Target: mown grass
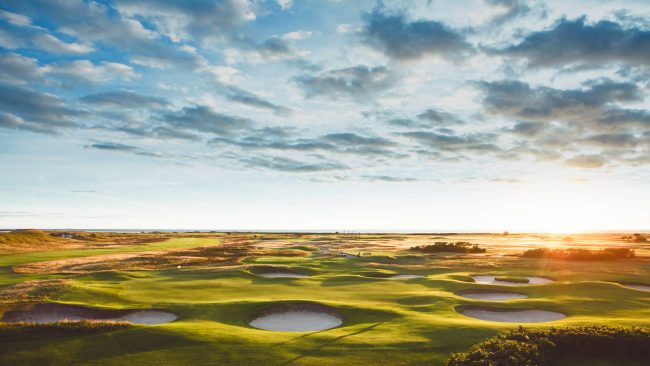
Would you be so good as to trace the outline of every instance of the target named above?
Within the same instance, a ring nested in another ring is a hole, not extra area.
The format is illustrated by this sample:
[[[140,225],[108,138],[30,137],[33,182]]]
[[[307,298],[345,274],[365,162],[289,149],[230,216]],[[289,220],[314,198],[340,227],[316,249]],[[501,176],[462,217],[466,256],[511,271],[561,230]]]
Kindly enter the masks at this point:
[[[249,365],[367,365],[381,364],[404,365],[443,365],[451,353],[464,351],[474,344],[505,330],[516,328],[517,324],[487,322],[466,317],[453,311],[457,305],[486,305],[483,301],[467,299],[453,294],[457,290],[474,288],[512,290],[511,286],[483,285],[472,282],[470,275],[481,274],[516,277],[533,276],[553,277],[556,281],[550,284],[517,287],[515,291],[527,294],[529,298],[498,303],[500,307],[545,309],[559,311],[569,315],[566,319],[537,326],[542,328],[596,324],[650,326],[650,293],[629,289],[617,283],[641,282],[650,275],[650,263],[643,258],[605,263],[554,261],[513,257],[488,257],[480,255],[416,255],[386,248],[386,254],[351,259],[335,258],[314,252],[308,257],[267,256],[245,259],[245,265],[268,265],[286,267],[312,276],[307,278],[263,278],[241,268],[208,267],[145,271],[99,272],[72,277],[65,289],[51,297],[52,301],[89,306],[121,309],[147,307],[172,311],[180,317],[176,322],[155,326],[136,326],[94,334],[65,334],[52,338],[47,330],[28,339],[11,339],[0,344],[0,364],[183,365],[194,364]],[[254,312],[271,305],[292,301],[306,301],[322,303],[338,309],[347,319],[342,327],[320,332],[304,333],[270,332],[249,327],[247,323]],[[317,239],[301,236],[294,241],[285,234],[286,246],[309,245]],[[426,278],[394,280],[384,277],[398,273],[421,274]],[[499,248],[489,247],[488,253],[498,253]]]

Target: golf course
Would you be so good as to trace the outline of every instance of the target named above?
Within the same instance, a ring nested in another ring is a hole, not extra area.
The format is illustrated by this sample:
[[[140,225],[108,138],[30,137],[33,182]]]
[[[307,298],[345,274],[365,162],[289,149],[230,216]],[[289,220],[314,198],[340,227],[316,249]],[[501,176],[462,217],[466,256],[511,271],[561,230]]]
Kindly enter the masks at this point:
[[[302,233],[84,233],[61,236],[59,232],[23,230],[0,234],[0,365],[125,365],[177,365],[202,364],[235,365],[445,365],[452,354],[467,351],[472,345],[523,325],[527,329],[549,329],[585,326],[650,327],[650,284],[650,242],[623,234],[376,234]],[[612,360],[567,357],[556,364],[585,365],[611,364]],[[528,249],[549,248],[553,256],[523,256]],[[627,256],[604,255],[603,247],[617,253],[626,250]],[[633,359],[616,364],[642,365]]]

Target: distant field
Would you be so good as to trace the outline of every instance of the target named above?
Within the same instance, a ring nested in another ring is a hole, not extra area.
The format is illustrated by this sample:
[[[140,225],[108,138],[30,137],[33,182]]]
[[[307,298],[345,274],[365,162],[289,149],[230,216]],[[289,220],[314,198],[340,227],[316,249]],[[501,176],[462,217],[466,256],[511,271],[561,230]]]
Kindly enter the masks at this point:
[[[520,324],[477,320],[456,312],[466,306],[507,309],[541,309],[566,314],[563,320],[526,325],[541,328],[594,324],[650,326],[650,291],[633,290],[625,284],[650,284],[650,244],[622,239],[623,234],[558,235],[538,234],[497,235],[493,234],[426,235],[386,234],[341,235],[333,234],[188,234],[165,233],[112,238],[106,233],[95,239],[56,238],[40,251],[28,252],[11,243],[2,248],[18,248],[0,256],[0,312],[9,312],[17,303],[52,302],[108,309],[161,309],[178,315],[177,321],[158,325],[132,325],[85,330],[44,327],[30,329],[0,324],[0,364],[169,365],[208,364],[233,365],[444,365],[450,354],[468,349],[471,345]],[[338,310],[345,317],[342,326],[324,331],[299,333],[258,330],[247,325],[255,313],[271,305],[297,301],[316,302]],[[605,247],[634,249],[636,257],[603,261],[579,261],[520,257],[526,249],[550,247],[596,249]],[[437,242],[470,242],[488,250],[484,253],[419,253],[408,248]],[[455,293],[469,289],[513,291],[529,297],[499,302],[469,299]],[[511,284],[478,284],[473,281],[474,274],[518,279]],[[310,276],[303,278],[265,278],[261,274],[279,269]],[[520,278],[533,276],[554,280],[540,285],[521,283]],[[397,274],[419,275],[423,278],[390,279]],[[597,364],[587,360],[568,360],[569,364]]]

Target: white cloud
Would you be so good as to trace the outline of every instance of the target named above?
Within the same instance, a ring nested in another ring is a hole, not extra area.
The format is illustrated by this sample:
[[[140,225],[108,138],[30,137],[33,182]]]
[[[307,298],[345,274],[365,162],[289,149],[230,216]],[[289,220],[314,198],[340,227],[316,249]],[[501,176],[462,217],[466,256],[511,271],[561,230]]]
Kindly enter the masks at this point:
[[[278,5],[284,10],[286,10],[292,7],[293,3],[293,0],[277,0]]]
[[[86,42],[82,43],[66,43],[49,34],[43,34],[35,37],[32,43],[37,47],[51,53],[76,54],[84,54],[92,52],[95,50],[91,43]]]
[[[314,33],[310,31],[298,30],[300,31],[297,31],[286,33],[279,38],[281,38],[288,41],[293,41],[302,40],[311,37]]]
[[[337,32],[341,34],[343,34],[351,32],[353,30],[353,26],[349,24],[338,24],[337,27]]]
[[[83,81],[95,83],[107,82],[115,79],[119,79],[128,81],[141,77],[130,66],[119,63],[111,62],[101,62],[98,66],[87,60],[78,60],[67,63],[47,65],[42,68],[43,72],[64,80],[69,79],[77,81]]]
[[[214,77],[218,82],[226,84],[233,84],[243,79],[239,70],[233,67],[229,66],[208,66],[204,68],[204,71]]]

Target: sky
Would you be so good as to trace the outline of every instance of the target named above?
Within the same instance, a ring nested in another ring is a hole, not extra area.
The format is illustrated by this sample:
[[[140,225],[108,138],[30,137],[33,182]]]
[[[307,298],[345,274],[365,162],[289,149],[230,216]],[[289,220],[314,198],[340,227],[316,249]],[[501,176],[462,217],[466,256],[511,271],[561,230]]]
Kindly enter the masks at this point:
[[[645,0],[532,1],[516,0],[345,1],[327,0],[125,0],[103,1],[61,0],[3,0],[0,4],[0,228],[48,228],[269,230],[500,231],[576,232],[598,230],[650,230],[650,4]]]

